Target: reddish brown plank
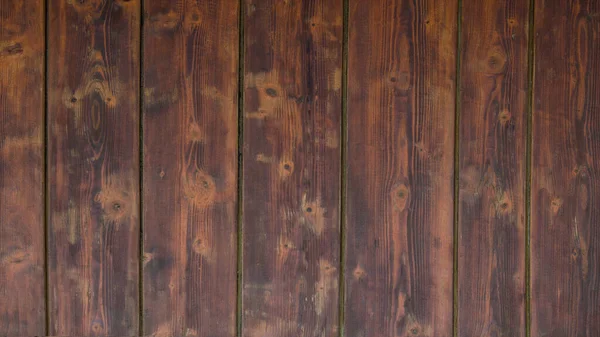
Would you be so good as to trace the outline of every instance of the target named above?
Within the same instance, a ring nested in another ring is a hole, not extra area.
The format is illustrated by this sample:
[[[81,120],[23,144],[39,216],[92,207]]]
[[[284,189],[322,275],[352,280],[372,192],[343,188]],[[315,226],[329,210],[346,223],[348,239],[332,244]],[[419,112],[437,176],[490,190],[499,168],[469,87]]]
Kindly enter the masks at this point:
[[[462,9],[462,27],[460,91],[461,111],[459,138],[459,180],[458,313],[458,336],[525,336],[525,197],[527,108],[529,0],[487,0],[483,1],[464,1]]]
[[[145,15],[144,36],[144,200],[143,204],[144,258],[144,334],[155,336],[233,336],[235,332],[236,302],[237,154],[239,7],[238,0],[185,0],[176,2],[167,0],[146,0],[144,4]]]
[[[557,0],[535,0],[535,66],[531,198],[531,238],[532,314],[531,335],[551,337],[585,337],[600,336],[600,210],[597,203],[600,198],[600,73],[600,2],[592,0],[561,1]]]
[[[48,251],[50,336],[132,336],[138,334],[138,320],[139,195],[139,154],[138,136],[139,122],[139,70],[140,4],[139,0],[110,0],[88,1],[51,0],[49,4],[48,47],[48,180],[49,224]]]
[[[345,336],[428,336],[447,337],[452,335],[453,287],[453,185],[457,11],[457,1],[349,0],[348,110],[346,252],[345,278],[347,299],[345,305]]]
[[[243,336],[336,336],[338,332],[338,306],[340,167],[342,4],[342,0],[303,0],[297,1],[245,0],[245,78],[243,176]]]
[[[43,0],[1,0],[0,5],[0,336],[45,335],[44,264],[44,156],[43,152],[44,118],[44,4]]]

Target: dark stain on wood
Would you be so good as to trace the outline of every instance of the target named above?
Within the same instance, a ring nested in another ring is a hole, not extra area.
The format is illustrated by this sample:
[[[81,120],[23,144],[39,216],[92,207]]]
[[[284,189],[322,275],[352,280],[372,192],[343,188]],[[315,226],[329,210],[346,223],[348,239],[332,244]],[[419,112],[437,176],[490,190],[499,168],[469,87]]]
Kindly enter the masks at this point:
[[[48,241],[49,335],[76,336],[105,336],[110,335],[133,336],[139,333],[138,321],[139,281],[138,271],[139,205],[138,131],[139,127],[139,74],[140,2],[136,0],[127,2],[114,0],[94,1],[49,0],[48,9],[48,170]]]
[[[143,229],[144,233],[144,335],[156,336],[234,336],[236,329],[236,231],[237,227],[238,65],[238,24],[239,6],[237,0],[211,1],[184,0],[179,2],[146,0],[144,4],[144,95],[143,99],[144,157]]]
[[[245,57],[243,179],[243,273],[242,296],[243,336],[338,336],[338,328],[340,183],[340,145],[342,38],[342,0],[262,1],[246,0],[244,50]]]
[[[458,336],[525,336],[525,192],[527,113],[528,39],[529,1],[519,0],[504,1],[489,0],[485,1],[464,1],[462,9],[462,28],[460,90],[459,168],[458,279]]]
[[[348,112],[346,232],[346,271],[345,334],[352,337],[373,336],[452,336],[453,310],[453,174],[457,17],[457,2],[381,0],[369,1],[349,0]]]
[[[44,273],[44,114],[44,21],[43,0],[4,0],[0,5],[0,336],[45,335]]]
[[[600,146],[600,53],[599,43],[600,25],[600,3],[596,1],[580,0],[566,2],[555,0],[535,0],[535,75],[533,111],[533,137],[531,203],[531,273],[532,277],[531,336],[553,337],[600,336],[600,288],[598,284],[600,275],[600,209],[597,205],[600,195],[600,162],[598,150]]]

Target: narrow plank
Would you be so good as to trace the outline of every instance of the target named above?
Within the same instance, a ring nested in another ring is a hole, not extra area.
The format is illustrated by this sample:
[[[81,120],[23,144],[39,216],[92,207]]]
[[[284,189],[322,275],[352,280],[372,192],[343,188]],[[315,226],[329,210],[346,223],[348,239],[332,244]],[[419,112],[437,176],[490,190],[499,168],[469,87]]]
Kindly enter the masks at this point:
[[[139,182],[139,145],[138,140],[139,118],[139,66],[140,4],[138,0],[73,1],[68,0],[51,0],[48,5],[49,12],[48,39],[48,183],[49,221],[48,254],[50,335],[63,336],[132,336],[138,334],[139,252]]]
[[[531,220],[532,336],[561,337],[600,336],[600,210],[598,203],[600,194],[600,2],[592,0],[561,1],[557,0],[535,0],[535,80],[534,87],[531,201]]]
[[[299,1],[245,0],[245,77],[243,175],[243,336],[336,336],[338,332],[340,181],[340,159],[342,36],[342,0],[303,0]]]
[[[233,336],[236,330],[237,178],[238,84],[239,0],[185,0],[176,2],[167,0],[146,0],[144,4],[144,116],[144,200],[143,204],[144,260],[144,334],[155,336]]]
[[[460,78],[461,92],[461,112],[459,136],[459,235],[458,258],[458,336],[525,336],[525,202],[528,71],[528,34],[529,0],[463,1],[462,14],[461,70]]]
[[[43,144],[44,130],[44,4],[43,0],[2,0],[0,4],[0,299],[0,336],[45,335],[44,257],[44,148]]]
[[[347,292],[345,306],[345,331],[347,336],[431,336],[446,337],[452,335],[453,289],[453,180],[457,14],[457,1],[349,0],[348,109],[348,150],[345,284]]]

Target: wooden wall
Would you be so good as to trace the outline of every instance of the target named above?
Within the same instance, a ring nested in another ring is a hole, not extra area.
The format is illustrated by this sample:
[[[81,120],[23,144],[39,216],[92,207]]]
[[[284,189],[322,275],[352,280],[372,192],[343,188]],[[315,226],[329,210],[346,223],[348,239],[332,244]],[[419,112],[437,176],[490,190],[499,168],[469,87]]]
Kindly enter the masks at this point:
[[[138,336],[177,337],[264,336],[595,337],[600,336],[600,1],[587,0],[0,0],[0,336]]]

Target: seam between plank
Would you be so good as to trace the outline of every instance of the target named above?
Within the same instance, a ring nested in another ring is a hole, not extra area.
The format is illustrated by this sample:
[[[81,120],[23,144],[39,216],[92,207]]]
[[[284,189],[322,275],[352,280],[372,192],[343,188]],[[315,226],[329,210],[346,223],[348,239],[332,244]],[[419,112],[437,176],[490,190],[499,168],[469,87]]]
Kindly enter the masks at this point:
[[[245,55],[244,48],[244,26],[245,22],[244,17],[245,13],[244,8],[245,3],[244,0],[240,0],[238,5],[239,7],[238,30],[238,108],[238,116],[237,163],[237,254],[236,271],[237,269],[236,280],[236,336],[242,337],[243,319],[242,315],[243,297],[243,166],[244,118],[244,78],[245,74],[244,59]]]
[[[144,209],[143,205],[144,199],[144,184],[143,186],[144,176],[144,97],[143,93],[144,87],[144,0],[140,0],[140,21],[139,30],[139,53],[140,57],[139,64],[139,90],[138,94],[139,104],[138,120],[139,126],[139,142],[138,146],[139,156],[139,179],[138,183],[139,193],[139,244],[138,272],[139,294],[138,304],[139,316],[138,326],[139,336],[144,336],[144,267]]]
[[[340,169],[340,240],[339,248],[340,250],[339,287],[338,285],[339,293],[339,316],[338,329],[340,337],[344,337],[345,319],[345,297],[346,293],[345,284],[346,243],[346,205],[347,183],[347,155],[346,150],[348,138],[347,131],[347,124],[348,104],[347,100],[348,86],[348,65],[349,31],[348,23],[349,21],[349,0],[343,0],[342,58],[342,73],[341,122],[340,130],[341,134],[340,157],[341,164]]]
[[[526,145],[526,185],[525,189],[526,211],[526,228],[525,239],[526,243],[525,256],[525,312],[525,333],[526,337],[531,337],[531,243],[531,182],[532,178],[533,124],[534,75],[535,75],[534,65],[535,45],[535,0],[530,0],[528,50],[528,87]]]
[[[44,179],[43,179],[44,207],[43,213],[44,233],[43,243],[44,247],[44,303],[45,307],[44,318],[44,328],[46,337],[50,335],[50,292],[49,269],[49,198],[48,179],[49,175],[48,168],[48,146],[49,142],[48,121],[49,121],[48,114],[48,66],[49,44],[48,40],[49,36],[49,9],[48,0],[44,0],[43,8],[44,12],[44,66],[43,95],[44,99],[43,104],[43,122],[44,126],[43,131],[44,144],[43,149],[44,153],[43,160]]]
[[[461,105],[461,64],[462,52],[461,48],[462,38],[462,0],[458,0],[457,5],[457,28],[456,51],[455,98],[455,113],[454,158],[454,194],[453,239],[453,330],[452,332],[454,337],[458,337],[458,320],[459,310],[458,299],[459,293],[458,288],[459,276],[458,272],[459,232],[459,190],[460,150],[460,127]]]

